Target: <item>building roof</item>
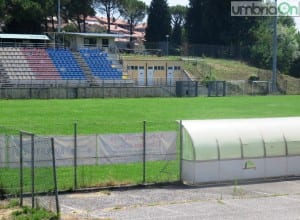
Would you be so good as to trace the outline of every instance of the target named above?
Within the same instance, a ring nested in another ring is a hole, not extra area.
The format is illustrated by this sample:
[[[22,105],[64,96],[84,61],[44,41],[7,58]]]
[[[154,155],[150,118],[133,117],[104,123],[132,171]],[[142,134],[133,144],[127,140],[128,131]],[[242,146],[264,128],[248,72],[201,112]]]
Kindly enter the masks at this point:
[[[111,24],[113,24],[125,26],[129,26],[129,23],[127,21],[120,19],[116,19],[112,17],[111,20]],[[105,17],[98,17],[100,16],[96,17],[99,21],[99,22],[107,24],[107,18]]]
[[[111,38],[115,38],[124,37],[124,35],[122,34],[117,34],[101,33],[84,33],[68,32],[61,32],[61,34],[77,36],[86,37],[100,37]]]
[[[46,35],[40,35],[24,34],[0,34],[0,39],[13,39],[30,40],[45,40],[49,41],[50,40],[48,36]]]

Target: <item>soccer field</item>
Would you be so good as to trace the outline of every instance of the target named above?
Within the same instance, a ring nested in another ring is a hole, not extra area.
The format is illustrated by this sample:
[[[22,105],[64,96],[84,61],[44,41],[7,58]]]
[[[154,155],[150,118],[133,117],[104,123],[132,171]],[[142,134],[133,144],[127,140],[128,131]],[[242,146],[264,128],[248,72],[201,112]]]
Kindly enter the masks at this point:
[[[72,134],[74,121],[78,123],[81,134],[106,133],[124,131],[125,128],[133,132],[144,120],[150,122],[157,122],[165,124],[183,119],[201,119],[224,118],[239,118],[296,116],[300,116],[300,96],[259,96],[251,97],[248,96],[244,97],[231,97],[209,98],[205,97],[191,98],[151,98],[129,99],[91,99],[69,100],[0,100],[0,126],[13,128],[17,130],[24,130],[40,134],[54,135],[55,134]]]
[[[191,119],[236,118],[241,118],[295,116],[300,116],[300,96],[259,96],[251,97],[248,96],[244,97],[233,97],[211,98],[204,97],[190,98],[151,98],[129,99],[91,99],[69,100],[0,100],[0,126],[12,128],[18,130],[24,130],[40,134],[52,135],[57,134],[72,134],[74,121],[78,123],[79,130],[80,134],[108,133],[112,132],[139,131],[141,124],[144,120],[148,122],[159,124],[157,128],[153,127],[153,130],[166,129],[176,120]]]
[[[186,119],[238,118],[274,117],[300,116],[300,96],[262,96],[256,97],[190,98],[154,98],[132,99],[93,99],[71,100],[0,100],[0,126],[13,128],[17,130],[25,130],[44,135],[71,135],[73,131],[73,123],[77,120],[80,134],[142,132],[142,122],[147,120],[147,131],[162,131],[166,130],[175,131],[178,127],[175,120]],[[79,187],[127,184],[135,184],[143,182],[143,163],[138,163],[83,166],[78,166],[78,183]],[[146,182],[156,182],[177,181],[179,177],[179,158],[171,161],[146,161]],[[14,193],[18,190],[19,170],[2,168],[0,178],[0,184],[8,188],[8,192]],[[60,190],[74,188],[74,167],[58,167],[58,184]],[[40,167],[37,171],[36,182],[38,191],[48,191],[51,187],[50,173],[52,169]],[[30,183],[29,170],[25,168],[25,191],[29,190]]]

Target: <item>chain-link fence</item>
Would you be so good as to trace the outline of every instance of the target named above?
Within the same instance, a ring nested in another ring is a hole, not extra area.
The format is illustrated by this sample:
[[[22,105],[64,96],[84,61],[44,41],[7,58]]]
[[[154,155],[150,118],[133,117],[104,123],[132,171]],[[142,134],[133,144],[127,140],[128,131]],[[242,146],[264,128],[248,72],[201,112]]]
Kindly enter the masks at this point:
[[[178,122],[151,122],[121,123],[115,124],[107,122],[99,123],[99,127],[77,122],[71,125],[72,135],[56,135],[51,138],[24,132],[11,134],[1,133],[0,138],[0,170],[1,174],[0,183],[7,194],[13,194],[17,196],[25,194],[31,195],[33,207],[37,199],[39,205],[45,206],[49,209],[55,209],[56,175],[53,171],[57,171],[57,188],[62,191],[84,188],[108,186],[135,185],[149,183],[159,183],[179,181],[180,177],[179,171],[180,163],[179,157],[180,151],[178,137],[179,127]],[[45,197],[38,197],[42,192]],[[55,152],[52,154],[52,147]]]
[[[14,196],[18,196],[20,192],[20,188],[19,185],[20,181],[19,166],[19,162],[12,162],[10,157],[17,156],[19,151],[19,146],[15,142],[16,138],[18,137],[19,133],[18,131],[10,128],[4,127],[0,127],[0,175],[0,198],[5,198],[6,194],[10,194]],[[13,140],[12,137],[16,137]]]
[[[88,135],[82,133],[92,133],[96,130],[89,131],[89,125],[82,124],[79,122],[74,125],[74,135],[70,136],[56,136],[55,140],[59,188],[64,190],[90,187],[109,186],[132,185],[147,183],[152,183],[171,182],[179,180],[179,165],[177,135],[178,131],[178,125],[174,122],[161,123],[149,122],[142,122],[127,124],[117,123],[119,124],[105,123],[99,124],[98,134]]]
[[[271,89],[272,89],[272,81],[265,81],[261,80],[257,81],[241,80],[232,80],[230,81],[209,81],[202,83],[198,83],[198,96],[247,96],[268,95],[273,94]],[[292,95],[296,95],[300,94],[300,80],[295,80],[293,82],[286,80],[285,81],[279,82],[277,86],[278,93]]]
[[[17,131],[12,129],[0,128],[0,197],[4,198],[7,196],[19,197],[21,207],[25,204],[31,204],[32,207],[36,207],[41,206],[54,212],[59,213],[59,206],[57,192],[54,146],[54,140],[48,137],[40,137],[28,132]]]

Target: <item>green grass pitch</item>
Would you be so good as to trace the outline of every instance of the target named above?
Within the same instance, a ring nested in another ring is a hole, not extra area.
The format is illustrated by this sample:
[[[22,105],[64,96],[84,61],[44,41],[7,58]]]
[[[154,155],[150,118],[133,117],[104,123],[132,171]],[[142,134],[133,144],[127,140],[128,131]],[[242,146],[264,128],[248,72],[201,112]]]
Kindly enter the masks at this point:
[[[177,130],[176,120],[193,119],[243,118],[300,116],[300,96],[262,96],[248,97],[233,97],[211,98],[204,97],[192,98],[151,98],[129,99],[93,99],[71,100],[0,100],[0,126],[17,130],[24,130],[43,135],[73,135],[73,123],[77,121],[79,134],[89,134],[135,132],[142,132],[142,121],[147,121],[147,131]],[[133,163],[133,164],[87,166],[78,166],[78,183],[79,187],[126,184],[136,184],[142,182],[142,163]],[[176,181],[179,177],[179,160],[169,161],[147,162],[146,173],[146,182],[153,182]],[[0,172],[0,187],[8,188],[9,192],[14,193],[18,191],[19,169],[10,169],[2,168]],[[70,167],[61,167],[57,169],[60,190],[74,188],[74,169]],[[52,171],[46,168],[39,168],[42,176],[37,175],[38,191],[49,191],[52,187],[50,179],[45,180],[45,174]],[[30,190],[29,170],[25,170],[25,191]]]
[[[8,127],[18,130],[23,130],[39,134],[55,135],[56,134],[60,135],[73,134],[73,126],[74,122],[78,122],[78,133],[83,134],[108,133],[113,132],[120,133],[130,131],[140,131],[142,121],[153,122],[153,129],[157,130],[170,128],[170,123],[180,120],[189,119],[237,118],[273,117],[300,116],[300,96],[257,96],[253,97],[247,96],[245,97],[203,98],[204,97],[190,98],[151,98],[129,99],[91,99],[69,100],[0,100],[0,126]]]

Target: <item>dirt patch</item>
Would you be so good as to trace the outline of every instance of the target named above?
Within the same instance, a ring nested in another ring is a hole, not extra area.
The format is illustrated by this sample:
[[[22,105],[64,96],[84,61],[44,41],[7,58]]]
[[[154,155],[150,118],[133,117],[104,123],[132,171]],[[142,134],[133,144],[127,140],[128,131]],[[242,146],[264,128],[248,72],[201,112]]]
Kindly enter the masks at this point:
[[[18,208],[7,208],[8,202],[9,201],[0,201],[0,220],[8,220],[12,219],[11,216],[11,215],[13,212],[18,210]]]

